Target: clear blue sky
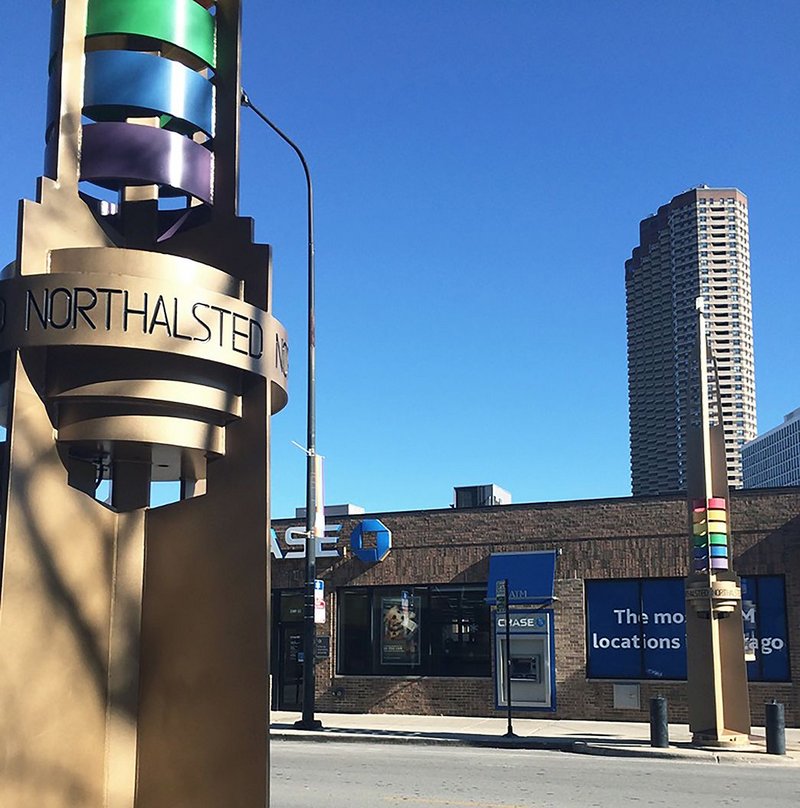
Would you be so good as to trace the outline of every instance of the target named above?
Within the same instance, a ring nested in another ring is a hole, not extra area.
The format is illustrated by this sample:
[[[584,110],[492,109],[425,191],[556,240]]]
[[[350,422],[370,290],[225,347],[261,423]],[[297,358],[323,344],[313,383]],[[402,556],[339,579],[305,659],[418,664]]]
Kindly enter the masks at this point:
[[[800,403],[798,196],[800,192],[800,4],[793,2],[578,0],[568,3],[528,0],[290,0],[245,0],[244,84],[252,99],[302,146],[312,167],[316,194],[318,298],[318,451],[326,457],[326,501],[353,502],[375,511],[448,506],[453,486],[495,482],[511,491],[516,502],[629,495],[625,333],[624,262],[638,239],[638,221],[676,194],[696,184],[736,185],[749,196],[759,431],[767,431]],[[297,157],[251,114],[244,112],[241,172],[241,213],[256,218],[257,239],[274,244],[275,313],[289,328],[293,343],[290,406],[273,419],[273,515],[286,516],[304,502],[304,456],[289,441],[305,441],[305,189]],[[33,0],[19,5],[1,30],[3,194],[0,198],[0,248],[13,258],[17,198],[32,197],[43,154],[49,2]]]

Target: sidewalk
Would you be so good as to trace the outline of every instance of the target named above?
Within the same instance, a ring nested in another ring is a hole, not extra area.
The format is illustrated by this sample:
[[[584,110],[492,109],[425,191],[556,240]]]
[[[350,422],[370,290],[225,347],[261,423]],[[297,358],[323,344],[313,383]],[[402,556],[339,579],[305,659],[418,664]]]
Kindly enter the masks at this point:
[[[713,749],[692,746],[689,728],[684,724],[669,724],[669,748],[658,749],[650,747],[650,726],[645,723],[552,720],[545,718],[514,718],[512,724],[516,738],[506,738],[507,721],[505,717],[482,718],[377,714],[346,714],[316,713],[323,726],[321,730],[309,731],[294,728],[294,722],[301,717],[298,713],[272,711],[271,716],[271,736],[273,740],[300,740],[464,746],[521,749],[545,749],[597,755],[682,759],[700,762],[800,765],[800,729],[786,729],[786,756],[767,754],[764,728],[753,728],[749,745],[728,749]]]

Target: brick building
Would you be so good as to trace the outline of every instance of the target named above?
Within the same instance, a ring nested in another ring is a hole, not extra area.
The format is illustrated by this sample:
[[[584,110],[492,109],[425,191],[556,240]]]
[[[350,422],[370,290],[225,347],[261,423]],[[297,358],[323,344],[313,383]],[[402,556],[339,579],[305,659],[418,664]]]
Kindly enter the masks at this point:
[[[539,633],[512,639],[511,648],[526,648],[511,666],[512,687],[548,690],[530,699],[556,718],[647,721],[650,696],[667,695],[671,721],[687,721],[682,587],[689,556],[686,501],[678,495],[385,513],[329,518],[331,539],[318,562],[318,576],[325,582],[327,623],[318,626],[317,706],[320,711],[471,715],[503,715],[504,683],[496,683],[498,645],[505,641],[497,611],[486,602],[490,568],[498,557],[510,562],[555,558],[554,597],[513,606],[513,614],[538,618]],[[748,673],[754,725],[763,722],[763,704],[774,698],[785,704],[787,725],[800,726],[797,682],[800,678],[800,488],[732,491],[731,518],[735,570],[743,579],[744,629],[749,651]],[[273,708],[294,709],[299,703],[303,567],[302,558],[273,558]],[[362,562],[351,545],[351,534],[374,526],[377,519],[391,532],[391,549],[383,561]],[[286,535],[300,520],[275,520],[272,556],[287,556]],[[534,625],[534,619],[513,621],[511,625]]]

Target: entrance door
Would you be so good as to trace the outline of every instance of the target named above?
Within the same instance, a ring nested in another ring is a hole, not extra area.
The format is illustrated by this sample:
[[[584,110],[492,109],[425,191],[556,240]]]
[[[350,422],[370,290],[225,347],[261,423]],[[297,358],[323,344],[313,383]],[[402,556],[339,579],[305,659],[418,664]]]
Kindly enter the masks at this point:
[[[278,647],[277,694],[276,710],[296,710],[302,707],[302,676],[303,636],[302,625],[289,624],[279,626]]]

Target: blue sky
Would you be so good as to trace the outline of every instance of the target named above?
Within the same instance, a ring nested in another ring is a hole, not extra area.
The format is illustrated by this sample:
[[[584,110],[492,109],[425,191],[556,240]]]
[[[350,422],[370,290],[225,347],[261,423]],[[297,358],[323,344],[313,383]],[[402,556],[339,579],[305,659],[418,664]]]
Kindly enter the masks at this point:
[[[535,0],[339,0],[248,0],[244,5],[244,85],[254,101],[302,146],[315,182],[318,333],[318,451],[326,457],[326,501],[358,503],[371,511],[448,506],[453,486],[494,482],[511,491],[516,502],[629,495],[624,264],[638,238],[638,221],[680,192],[698,183],[739,187],[749,196],[758,418],[762,433],[800,404],[797,302],[800,296],[796,219],[800,189],[800,52],[796,46],[800,12],[797,2],[539,2]],[[240,213],[255,217],[257,239],[273,244],[275,313],[289,328],[293,346],[290,406],[273,419],[273,515],[286,516],[304,502],[304,455],[290,443],[305,441],[305,187],[297,157],[247,111],[243,113]],[[0,136],[4,180],[0,209],[0,248],[13,258],[17,198],[32,198],[43,155],[49,1],[25,2],[2,30],[0,101],[8,114]]]

